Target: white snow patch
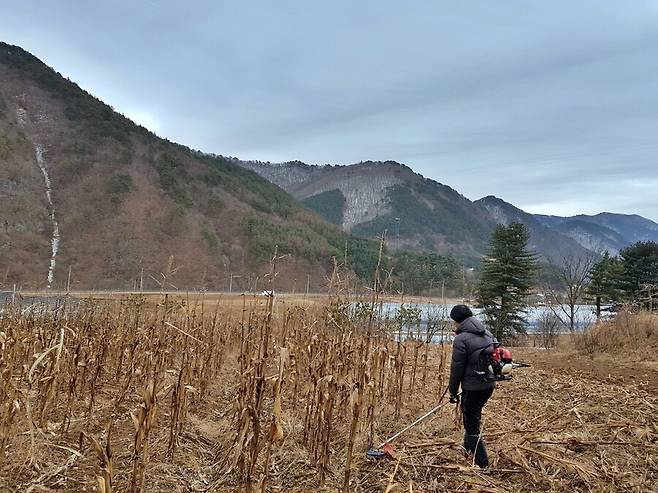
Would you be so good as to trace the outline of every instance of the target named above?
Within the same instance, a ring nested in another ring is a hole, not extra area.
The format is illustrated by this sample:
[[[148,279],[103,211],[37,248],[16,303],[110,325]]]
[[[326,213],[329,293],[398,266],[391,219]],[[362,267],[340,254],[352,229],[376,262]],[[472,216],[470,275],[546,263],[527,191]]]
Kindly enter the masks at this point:
[[[18,122],[20,127],[24,127],[27,120],[27,113],[25,109],[21,108],[17,108],[16,113]]]
[[[39,144],[35,144],[35,152],[37,163],[43,175],[46,189],[46,195],[50,210],[50,216],[53,228],[53,231],[51,241],[51,256],[47,278],[48,288],[50,288],[54,279],[54,271],[56,264],[56,259],[59,248],[60,237],[59,226],[55,214],[55,208],[52,199],[52,189],[45,159],[43,147]]]
[[[56,264],[56,259],[59,249],[60,235],[59,226],[56,217],[54,204],[52,198],[52,190],[51,181],[48,172],[46,161],[44,158],[44,150],[42,145],[38,143],[34,143],[36,160],[43,176],[46,190],[46,196],[48,204],[50,210],[49,214],[53,229],[51,240],[51,254],[47,278],[47,287],[51,288],[54,278],[54,271]],[[18,123],[21,128],[24,128],[28,120],[27,111],[23,108],[17,108],[16,113]],[[48,116],[40,115],[39,120],[46,120]]]

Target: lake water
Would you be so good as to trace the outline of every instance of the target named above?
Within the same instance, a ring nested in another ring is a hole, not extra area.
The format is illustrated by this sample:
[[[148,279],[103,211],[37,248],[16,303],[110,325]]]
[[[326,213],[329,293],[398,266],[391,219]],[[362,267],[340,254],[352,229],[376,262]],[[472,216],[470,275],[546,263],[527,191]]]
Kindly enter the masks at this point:
[[[421,340],[427,332],[428,320],[435,320],[439,319],[448,320],[450,311],[453,305],[435,304],[409,304],[405,303],[403,307],[419,309],[421,314],[420,331],[414,332]],[[527,330],[530,335],[539,331],[539,322],[543,315],[552,313],[551,308],[544,306],[533,306],[526,309]],[[596,322],[596,307],[592,305],[578,305],[576,313],[576,330],[582,330]],[[395,318],[403,304],[390,302],[381,304],[381,316],[391,319]],[[452,341],[451,325],[448,330],[432,336],[432,342]],[[406,326],[401,332],[396,334],[396,338],[405,339],[407,332]],[[482,320],[484,319],[480,309],[472,308],[475,316]],[[560,313],[562,319],[566,319],[559,306],[552,308]],[[568,306],[563,306],[563,308],[568,312]]]
[[[25,296],[20,293],[15,293],[11,291],[0,291],[0,314],[2,314],[4,308],[7,304],[14,303],[18,304],[22,313],[45,313],[59,308],[65,306],[76,306],[82,304],[83,300],[59,294],[47,296],[31,295]]]

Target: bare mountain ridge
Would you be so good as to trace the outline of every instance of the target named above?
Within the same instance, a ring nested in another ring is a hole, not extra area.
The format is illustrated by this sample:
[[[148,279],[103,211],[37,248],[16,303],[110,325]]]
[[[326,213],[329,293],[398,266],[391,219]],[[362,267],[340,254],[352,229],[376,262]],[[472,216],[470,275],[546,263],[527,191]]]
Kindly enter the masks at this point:
[[[297,198],[321,213],[339,207],[344,209],[335,212],[331,217],[341,217],[340,225],[346,230],[358,235],[372,237],[386,231],[393,246],[447,253],[475,261],[484,251],[486,243],[494,225],[487,212],[450,187],[424,177],[405,165],[392,161],[377,162],[370,161],[349,165],[333,165],[316,166],[295,161],[277,164],[246,162],[239,163],[283,188]],[[341,192],[343,200],[329,203],[330,198],[328,194],[333,191]]]
[[[587,248],[598,251],[606,251],[616,255],[622,248],[639,241],[658,241],[658,224],[650,220],[638,215],[618,214],[605,212],[594,215],[578,215],[570,217],[535,215],[537,219],[545,225],[572,238]]]
[[[568,217],[529,214],[494,196],[489,196],[475,202],[488,209],[497,221],[506,224],[515,221],[522,222],[530,229],[532,241],[538,250],[546,256],[546,252],[553,251],[552,257],[558,259],[567,254],[582,254],[585,252],[574,247],[574,242],[584,250],[600,254],[607,251],[615,256],[623,248],[639,241],[658,241],[658,224],[641,216],[610,213],[606,212],[591,216],[583,215]]]
[[[545,259],[558,264],[563,257],[572,255],[581,256],[587,255],[589,250],[573,239],[545,225],[532,215],[494,196],[488,196],[474,202],[489,212],[496,223],[507,225],[514,222],[519,222],[525,225],[530,233],[530,249],[539,252]]]

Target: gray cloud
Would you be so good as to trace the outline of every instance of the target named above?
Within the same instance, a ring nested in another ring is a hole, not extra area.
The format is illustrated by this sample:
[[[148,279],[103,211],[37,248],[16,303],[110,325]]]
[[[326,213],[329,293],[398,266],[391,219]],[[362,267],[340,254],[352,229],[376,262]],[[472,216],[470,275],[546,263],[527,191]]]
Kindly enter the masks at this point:
[[[621,4],[613,1],[409,2],[368,1],[134,2],[119,0],[100,2],[5,0],[0,7],[3,40],[23,46],[100,98],[161,135],[203,150],[252,159],[279,161],[298,159],[313,163],[350,163],[368,159],[396,159],[474,199],[492,193],[534,212],[569,214],[608,211],[641,214],[658,221],[658,143],[654,135],[658,122],[658,65],[654,51],[658,43],[658,4],[651,2]]]

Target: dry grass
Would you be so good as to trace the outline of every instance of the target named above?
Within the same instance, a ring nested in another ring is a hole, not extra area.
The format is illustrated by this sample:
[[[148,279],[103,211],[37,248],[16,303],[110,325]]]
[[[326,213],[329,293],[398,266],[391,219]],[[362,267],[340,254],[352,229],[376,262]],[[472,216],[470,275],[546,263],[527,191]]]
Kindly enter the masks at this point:
[[[387,322],[366,304],[356,312],[337,295],[330,303],[305,307],[277,304],[274,298],[241,298],[242,305],[225,307],[166,297],[149,301],[139,297],[38,311],[9,306],[0,317],[0,489],[8,491],[138,491],[171,492],[276,491],[651,491],[658,477],[655,413],[656,399],[642,379],[621,386],[617,380],[595,380],[565,367],[559,371],[538,366],[518,372],[514,381],[499,387],[485,413],[484,428],[490,447],[493,468],[485,472],[470,466],[457,449],[461,434],[448,410],[413,429],[395,445],[400,453],[396,461],[366,459],[365,451],[439,401],[446,385],[449,348],[416,341],[396,342],[386,335]],[[544,354],[528,348],[519,353],[530,359]]]
[[[642,356],[646,359],[656,359],[652,351],[658,350],[658,314],[647,312],[634,312],[623,310],[612,320],[603,322],[593,327],[584,333],[575,335],[574,344],[579,351],[591,355],[597,352],[615,353],[624,352],[624,357],[628,357],[628,353],[632,352],[636,356]]]

